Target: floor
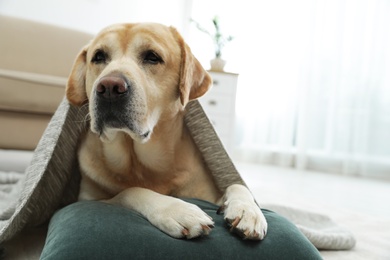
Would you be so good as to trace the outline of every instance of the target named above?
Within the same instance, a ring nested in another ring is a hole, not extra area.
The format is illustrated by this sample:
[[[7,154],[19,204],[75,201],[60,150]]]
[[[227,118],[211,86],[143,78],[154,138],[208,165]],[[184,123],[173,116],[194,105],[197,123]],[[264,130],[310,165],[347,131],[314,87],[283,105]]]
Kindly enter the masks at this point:
[[[385,203],[390,201],[390,181],[344,176],[318,172],[302,171],[286,168],[244,163],[236,163],[236,166],[246,182],[260,203],[272,203],[292,205],[296,204],[321,211],[321,205],[336,207],[343,209],[376,217],[386,218],[390,220],[390,203]]]

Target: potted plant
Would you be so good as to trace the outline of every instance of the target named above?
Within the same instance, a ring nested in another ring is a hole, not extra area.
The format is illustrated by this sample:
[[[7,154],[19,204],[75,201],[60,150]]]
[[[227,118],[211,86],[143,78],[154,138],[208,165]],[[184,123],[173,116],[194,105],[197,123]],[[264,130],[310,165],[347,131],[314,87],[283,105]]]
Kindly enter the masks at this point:
[[[225,45],[229,42],[233,40],[233,36],[224,36],[221,31],[220,26],[219,20],[218,16],[215,16],[212,20],[213,25],[214,27],[214,31],[213,33],[209,31],[200,25],[199,23],[192,19],[191,20],[200,31],[210,36],[213,41],[215,50],[215,58],[210,61],[211,69],[211,70],[218,71],[223,71],[223,69],[226,63],[226,61],[221,58],[222,54],[222,50]]]

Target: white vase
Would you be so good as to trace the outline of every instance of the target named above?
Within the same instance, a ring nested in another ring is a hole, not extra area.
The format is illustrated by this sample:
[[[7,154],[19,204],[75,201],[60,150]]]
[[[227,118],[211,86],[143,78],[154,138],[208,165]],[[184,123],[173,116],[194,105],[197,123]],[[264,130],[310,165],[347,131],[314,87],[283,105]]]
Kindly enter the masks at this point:
[[[211,60],[210,59],[210,63],[211,69],[209,70],[216,71],[224,71],[224,67],[226,63],[226,61],[220,58],[215,58]]]

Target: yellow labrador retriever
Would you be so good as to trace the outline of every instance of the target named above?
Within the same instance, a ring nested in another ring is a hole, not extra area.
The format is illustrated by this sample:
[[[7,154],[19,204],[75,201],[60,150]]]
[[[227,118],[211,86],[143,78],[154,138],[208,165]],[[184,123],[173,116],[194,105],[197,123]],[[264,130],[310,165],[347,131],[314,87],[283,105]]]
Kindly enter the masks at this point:
[[[241,185],[236,184],[228,187],[224,194],[214,184],[211,174],[207,168],[183,121],[184,109],[188,102],[201,96],[208,90],[211,84],[211,78],[193,55],[181,36],[174,28],[161,25],[148,23],[149,24],[124,24],[111,26],[102,31],[81,51],[76,60],[67,84],[66,95],[71,104],[81,106],[87,104],[89,108],[90,129],[81,142],[78,155],[82,176],[79,200],[100,200],[132,209],[143,215],[155,226],[172,237],[181,238],[192,238],[208,234],[213,226],[213,220],[197,206],[183,201],[176,197],[193,197],[220,204],[224,209],[224,217],[235,231],[241,232],[243,238],[259,240],[264,238],[267,228],[267,222],[248,189]]]

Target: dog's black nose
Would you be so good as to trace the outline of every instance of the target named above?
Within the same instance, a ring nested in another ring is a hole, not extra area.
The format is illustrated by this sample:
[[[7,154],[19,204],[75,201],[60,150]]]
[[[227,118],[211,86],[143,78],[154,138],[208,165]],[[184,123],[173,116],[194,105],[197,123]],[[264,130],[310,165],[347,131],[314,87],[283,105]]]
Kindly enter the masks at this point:
[[[129,87],[125,80],[123,78],[116,76],[105,76],[99,80],[99,82],[96,88],[97,95],[102,98],[107,99],[113,100],[128,93],[129,91]]]

